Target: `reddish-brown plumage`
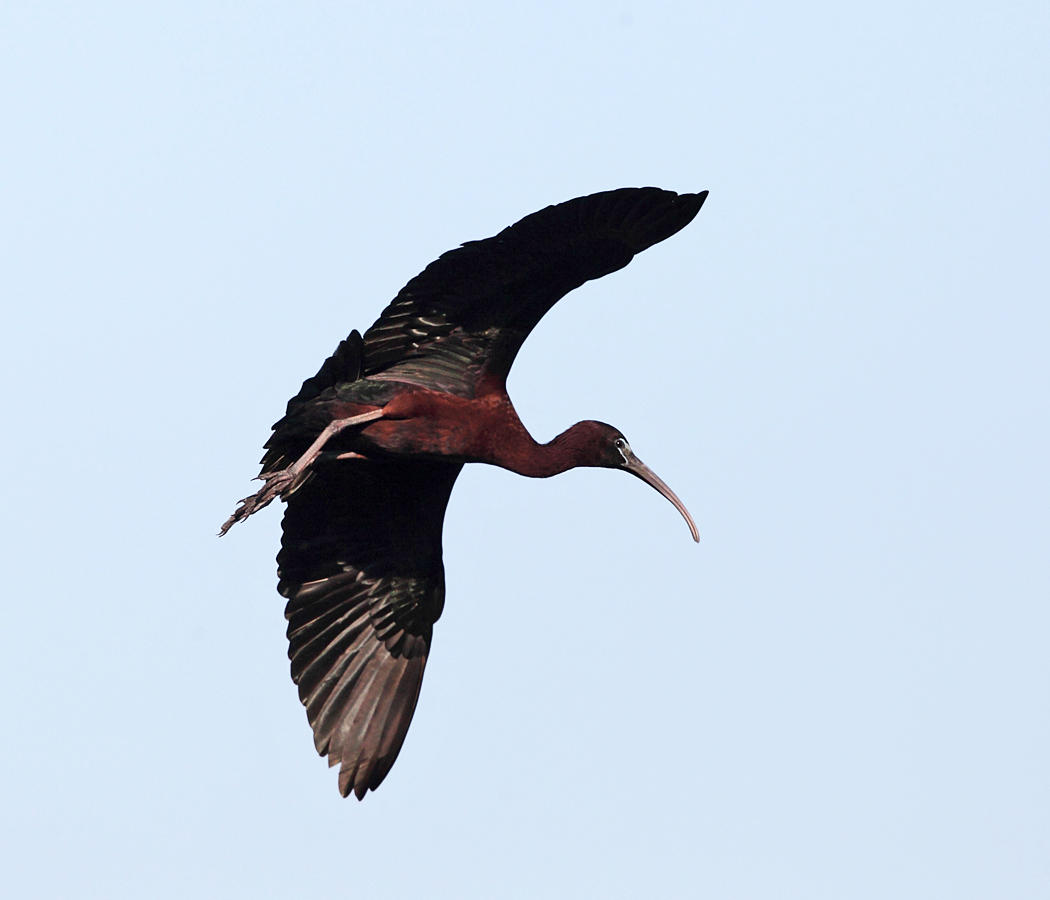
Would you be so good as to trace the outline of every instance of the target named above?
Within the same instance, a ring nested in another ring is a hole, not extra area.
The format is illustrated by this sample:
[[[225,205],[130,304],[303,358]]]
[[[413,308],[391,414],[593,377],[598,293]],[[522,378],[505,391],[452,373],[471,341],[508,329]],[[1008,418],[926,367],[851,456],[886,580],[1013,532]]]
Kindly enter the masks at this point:
[[[579,422],[547,444],[537,443],[520,420],[506,391],[470,400],[436,392],[411,389],[400,395],[383,408],[383,418],[362,426],[350,447],[362,453],[377,452],[401,456],[434,457],[459,462],[478,462],[492,464],[529,477],[549,477],[577,467],[618,465],[618,461],[607,453],[608,440],[623,437],[612,427],[596,422]]]
[[[548,477],[582,465],[622,469],[645,481],[676,505],[698,541],[692,518],[672,491],[634,455],[620,431],[596,421],[578,422],[547,444],[536,443],[518,417],[505,389],[507,374],[525,337],[556,301],[580,284],[622,268],[639,252],[677,232],[693,219],[707,196],[640,188],[599,193],[540,210],[487,240],[471,242],[442,256],[406,286],[363,337],[354,331],[292,399],[267,444],[262,469],[263,489],[243,502],[221,531],[279,497],[287,500],[279,567],[279,592],[286,597],[292,673],[314,731],[316,748],[340,766],[339,791],[361,797],[383,780],[398,755],[416,703],[432,633],[445,599],[440,534],[445,508],[463,463],[490,463],[530,477]]]

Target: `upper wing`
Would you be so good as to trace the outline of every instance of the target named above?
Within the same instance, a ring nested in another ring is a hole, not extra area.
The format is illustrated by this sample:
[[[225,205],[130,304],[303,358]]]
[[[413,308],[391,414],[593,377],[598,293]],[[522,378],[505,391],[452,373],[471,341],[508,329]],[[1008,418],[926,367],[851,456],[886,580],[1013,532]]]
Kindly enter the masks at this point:
[[[340,767],[339,788],[344,797],[352,790],[359,799],[382,782],[400,751],[416,705],[435,622],[444,604],[444,577],[441,556],[441,530],[446,504],[461,466],[430,461],[372,462],[358,460],[319,464],[312,478],[289,497],[283,523],[282,548],[278,556],[280,593],[288,599],[286,613],[292,674],[312,727],[318,752]]]
[[[490,238],[468,243],[443,255],[410,281],[364,335],[363,374],[415,382],[464,396],[474,396],[483,378],[494,378],[501,386],[521,345],[541,317],[565,294],[586,282],[626,266],[636,254],[679,231],[695,217],[708,193],[680,194],[652,188],[624,188],[595,194],[539,210]]]

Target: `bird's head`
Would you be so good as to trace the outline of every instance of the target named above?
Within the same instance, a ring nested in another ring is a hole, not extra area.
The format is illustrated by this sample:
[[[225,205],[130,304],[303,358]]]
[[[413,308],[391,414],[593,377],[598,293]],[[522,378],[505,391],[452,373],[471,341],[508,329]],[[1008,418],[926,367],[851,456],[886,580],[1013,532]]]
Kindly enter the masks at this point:
[[[687,522],[694,541],[699,542],[699,533],[691,516],[683,503],[661,479],[633,453],[629,443],[619,430],[605,423],[594,421],[584,421],[577,424],[562,436],[574,445],[577,466],[600,467],[625,470],[640,479],[663,495],[680,513]]]

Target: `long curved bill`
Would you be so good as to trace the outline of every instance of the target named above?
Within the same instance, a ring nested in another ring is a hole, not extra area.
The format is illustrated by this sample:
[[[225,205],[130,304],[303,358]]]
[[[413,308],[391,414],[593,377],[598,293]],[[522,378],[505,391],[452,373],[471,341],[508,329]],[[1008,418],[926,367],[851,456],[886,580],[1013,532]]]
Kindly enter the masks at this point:
[[[624,467],[627,471],[639,478],[662,494],[679,512],[688,524],[692,537],[696,543],[700,541],[698,530],[689,512],[682,502],[668,486],[647,466],[629,450],[623,451],[626,461]]]

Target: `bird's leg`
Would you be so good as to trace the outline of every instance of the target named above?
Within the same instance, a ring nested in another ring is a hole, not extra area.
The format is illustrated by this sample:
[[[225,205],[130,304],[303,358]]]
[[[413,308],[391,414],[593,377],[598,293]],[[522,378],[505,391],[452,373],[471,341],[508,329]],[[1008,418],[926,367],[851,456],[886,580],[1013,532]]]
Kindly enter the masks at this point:
[[[241,500],[238,507],[220,529],[220,535],[225,534],[232,526],[267,505],[278,496],[286,498],[304,482],[307,471],[320,454],[325,444],[335,435],[348,427],[359,425],[381,418],[384,414],[382,408],[358,415],[334,420],[327,425],[301,457],[285,469],[261,474],[257,479],[264,481],[264,486],[256,493]],[[336,458],[356,458],[359,454],[338,454]]]

